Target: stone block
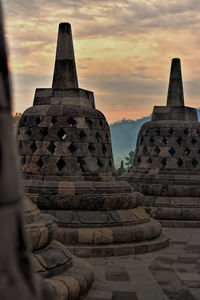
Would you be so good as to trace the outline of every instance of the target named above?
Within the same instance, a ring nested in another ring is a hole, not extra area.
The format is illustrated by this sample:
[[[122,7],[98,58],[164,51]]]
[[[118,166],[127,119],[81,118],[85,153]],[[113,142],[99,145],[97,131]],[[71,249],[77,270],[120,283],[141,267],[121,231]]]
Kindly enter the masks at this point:
[[[80,228],[78,231],[78,240],[79,244],[92,244],[94,239],[93,235],[94,235],[93,229],[87,228]]]
[[[60,180],[58,184],[59,194],[62,195],[75,195],[75,187],[73,182],[61,181]]]
[[[94,233],[93,240],[95,244],[103,244],[101,243],[105,244],[112,243],[113,241],[113,233],[111,229],[109,228],[100,228],[98,229],[94,229]]]
[[[78,299],[78,298],[80,294],[80,287],[79,283],[74,277],[70,276],[58,276],[54,277],[54,280],[59,281],[61,281],[63,283],[64,283],[68,290],[69,299]]]
[[[35,97],[52,97],[53,95],[53,89],[49,88],[45,88],[41,89],[37,88],[35,92]]]

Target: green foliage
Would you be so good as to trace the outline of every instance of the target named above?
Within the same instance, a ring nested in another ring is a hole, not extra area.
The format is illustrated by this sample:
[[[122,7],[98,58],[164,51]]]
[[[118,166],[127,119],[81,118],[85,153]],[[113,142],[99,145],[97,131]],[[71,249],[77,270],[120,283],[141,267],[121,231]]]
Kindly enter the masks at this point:
[[[13,124],[15,130],[18,126],[18,123],[20,119],[22,114],[20,113],[15,113],[15,115],[13,115]]]
[[[135,120],[128,120],[124,119],[118,122],[116,122],[110,125],[112,144],[113,154],[116,168],[118,169],[120,166],[121,162],[130,150],[130,149],[134,151],[136,146],[137,138],[140,129],[143,124],[144,123],[150,120],[151,116],[143,118],[133,121]]]
[[[125,165],[129,168],[133,165],[134,159],[135,151],[131,151],[127,154],[129,155],[125,157],[126,163],[125,161]]]

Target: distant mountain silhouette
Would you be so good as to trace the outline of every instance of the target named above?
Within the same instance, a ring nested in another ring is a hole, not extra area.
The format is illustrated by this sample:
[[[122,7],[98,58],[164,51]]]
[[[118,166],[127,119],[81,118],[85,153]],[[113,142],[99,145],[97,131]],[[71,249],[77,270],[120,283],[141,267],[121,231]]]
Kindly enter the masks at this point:
[[[130,151],[134,151],[136,146],[137,139],[138,133],[140,129],[143,124],[151,119],[151,114],[150,116],[141,118],[142,119],[135,120],[131,120],[123,119],[120,121],[110,124],[111,137],[112,141],[113,154],[115,163],[115,167],[118,168],[120,167],[121,160],[125,160],[125,156],[127,156]],[[200,119],[200,109],[197,109],[198,117],[199,121]]]
[[[200,120],[200,108],[198,108],[197,111],[198,117],[199,122]]]
[[[138,133],[143,123],[144,123],[150,120],[151,116],[150,116],[135,120],[130,120],[124,119],[118,122],[117,122],[110,124],[110,127],[111,135],[113,152],[115,164],[115,168],[119,168],[121,161],[121,160],[125,160],[125,156],[127,156],[130,151],[134,151],[136,145]]]

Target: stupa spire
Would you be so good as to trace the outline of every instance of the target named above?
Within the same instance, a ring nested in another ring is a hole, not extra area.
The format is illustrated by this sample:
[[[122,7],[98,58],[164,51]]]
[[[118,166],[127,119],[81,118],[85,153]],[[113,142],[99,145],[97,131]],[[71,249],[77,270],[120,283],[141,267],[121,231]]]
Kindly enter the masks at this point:
[[[78,88],[78,82],[76,68],[74,52],[72,36],[71,25],[68,23],[60,23],[59,26],[57,44],[57,48],[55,64],[52,88],[57,89],[63,89]]]
[[[183,87],[182,80],[181,67],[181,63],[179,58],[173,58],[172,60],[171,67],[168,92],[167,102],[167,106],[184,106],[184,100]]]

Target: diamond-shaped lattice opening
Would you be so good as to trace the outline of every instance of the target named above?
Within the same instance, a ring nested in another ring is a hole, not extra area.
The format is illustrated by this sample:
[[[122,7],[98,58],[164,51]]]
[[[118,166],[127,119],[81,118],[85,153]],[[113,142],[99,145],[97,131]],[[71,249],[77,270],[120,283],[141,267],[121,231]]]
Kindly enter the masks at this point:
[[[189,155],[191,152],[192,151],[188,148],[187,147],[184,151],[184,152],[186,156],[190,156]]]
[[[109,166],[112,166],[112,163],[110,159],[109,162]]]
[[[187,128],[183,131],[185,135],[188,135],[189,133],[189,129]]]
[[[89,143],[88,148],[90,152],[94,152],[95,151],[95,147],[93,143]]]
[[[177,162],[178,167],[181,167],[183,165],[183,161],[179,158]]]
[[[191,141],[191,142],[194,146],[197,142],[197,141],[194,137]]]
[[[47,148],[50,153],[53,154],[55,152],[56,148],[56,145],[55,147],[54,142],[50,142]]]
[[[40,116],[39,118],[38,116],[35,120],[36,124],[38,124],[38,126],[41,122]]]
[[[54,125],[57,121],[57,117],[53,116],[51,120],[51,121]]]
[[[140,139],[140,144],[142,144],[144,140],[144,137],[142,135]]]
[[[103,166],[103,165],[102,161],[98,158],[97,159],[97,164],[101,169]]]
[[[151,136],[149,140],[150,143],[153,144],[154,144],[154,140],[152,136]]]
[[[154,132],[155,132],[156,135],[160,135],[160,129],[158,128],[156,128]]]
[[[70,128],[71,127],[72,127],[76,125],[77,124],[76,120],[72,117],[68,118],[70,119],[66,119],[68,120],[66,121]]]
[[[101,137],[98,131],[95,136],[99,143],[100,136]]]
[[[147,136],[149,133],[149,129],[147,129],[146,132]]]
[[[174,134],[174,129],[172,128],[170,128],[168,132],[171,136],[172,135]]]
[[[169,152],[172,157],[176,152],[176,150],[172,147],[171,147],[168,152]]]
[[[143,155],[147,154],[148,150],[146,146],[144,146],[143,149]]]
[[[197,129],[197,134],[200,135],[200,129]]]
[[[34,153],[36,151],[37,147],[35,142],[32,142],[30,148],[31,146],[32,153]]]
[[[154,150],[155,153],[158,154],[159,154],[161,150],[160,149],[157,145],[156,148]]]
[[[140,164],[141,163],[141,159],[140,155],[137,159],[137,163]]]
[[[198,154],[200,155],[200,150],[199,148]]]
[[[65,141],[67,139],[68,135],[62,127],[58,132],[57,134],[59,138],[63,141]]]
[[[26,134],[30,137],[32,133],[30,128],[29,127],[26,131]]]
[[[72,142],[68,148],[71,153],[73,153],[78,149],[76,147]]]
[[[64,168],[65,164],[65,160],[64,162],[63,158],[60,158],[56,164],[59,171],[60,171]]]
[[[20,154],[22,147],[22,143],[20,142],[22,141],[18,142],[18,151]]]
[[[167,159],[165,158],[164,157],[161,161],[162,168],[163,167],[165,167],[167,163]]]
[[[83,157],[78,157],[77,160],[81,165],[85,165],[86,164]]]
[[[48,133],[48,128],[40,128],[39,132],[44,138]]]
[[[21,158],[21,162],[22,166],[25,165],[26,161],[26,156],[24,156]]]
[[[193,168],[194,166],[195,168],[198,164],[197,160],[194,158],[192,161]]]
[[[103,123],[101,119],[99,122],[99,123],[101,127],[103,127]]]
[[[91,127],[93,123],[92,120],[86,117],[85,120],[85,122],[89,125],[87,126]]]
[[[102,152],[105,153],[107,152],[107,149],[105,145],[103,143],[102,148]]]
[[[165,136],[162,140],[162,141],[165,145],[168,144],[168,141],[166,137]]]
[[[81,131],[79,135],[80,138],[82,139],[86,137],[86,133],[83,131]]]
[[[147,161],[150,165],[152,162],[152,160],[150,156]]]
[[[37,162],[37,165],[41,168],[42,167],[44,163],[41,157],[40,157]]]
[[[180,136],[176,141],[179,146],[182,145],[183,141],[183,140]]]

